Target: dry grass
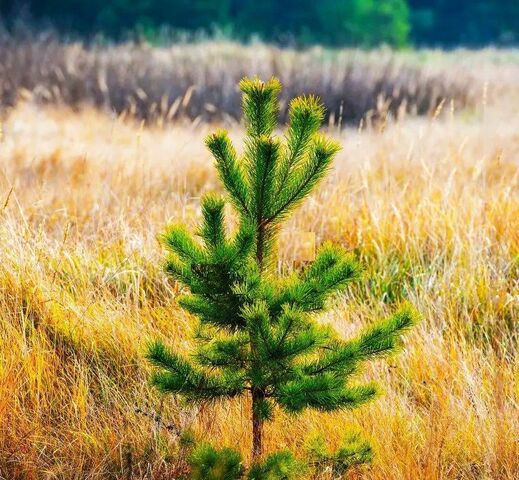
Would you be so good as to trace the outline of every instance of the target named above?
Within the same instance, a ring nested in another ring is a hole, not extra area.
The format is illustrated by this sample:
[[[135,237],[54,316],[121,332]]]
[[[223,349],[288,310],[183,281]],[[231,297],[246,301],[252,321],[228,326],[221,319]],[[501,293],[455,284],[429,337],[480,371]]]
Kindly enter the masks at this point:
[[[142,357],[147,340],[161,336],[186,351],[193,321],[175,305],[176,288],[160,272],[161,252],[155,236],[172,217],[194,225],[199,216],[198,199],[201,192],[220,188],[201,138],[214,127],[205,125],[147,128],[91,110],[74,113],[64,109],[20,105],[3,122],[0,161],[0,479],[173,478],[183,467],[174,432],[164,425],[192,426],[220,444],[238,445],[246,452],[249,446],[248,403],[239,401],[192,411],[169,399],[163,401],[146,385],[147,367]],[[372,366],[364,374],[381,382],[386,392],[372,405],[354,412],[335,414],[308,413],[297,419],[279,414],[267,431],[267,449],[289,448],[302,453],[305,438],[321,431],[335,445],[349,428],[361,428],[372,437],[378,453],[374,465],[357,474],[369,479],[519,479],[519,164],[519,121],[516,91],[504,103],[481,106],[471,112],[448,112],[436,119],[411,119],[379,129],[335,131],[345,145],[331,176],[287,227],[281,248],[282,266],[297,263],[302,232],[314,231],[319,242],[329,238],[358,253],[366,267],[365,282],[336,300],[326,317],[344,336],[392,310],[403,298],[411,300],[425,317],[398,358]],[[135,408],[162,414],[161,423],[136,412]],[[243,132],[236,126],[231,133],[238,140]]]
[[[245,46],[229,42],[217,41],[174,45],[168,48],[152,48],[146,45],[124,44],[104,46],[78,43],[62,43],[51,34],[11,36],[0,32],[0,98],[3,105],[13,105],[19,97],[30,98],[40,103],[59,103],[74,107],[87,103],[121,114],[134,115],[151,123],[161,123],[174,119],[233,121],[241,117],[240,95],[236,85],[243,76],[258,75],[265,78],[275,75],[281,79],[285,87],[281,108],[282,116],[286,115],[287,100],[302,93],[313,92],[321,97],[328,109],[331,123],[359,122],[363,118],[379,117],[389,112],[395,116],[432,113],[441,102],[453,100],[458,108],[472,105],[480,97],[481,81],[486,79],[480,70],[482,54],[475,56],[463,51],[440,55],[433,51],[414,53],[395,53],[388,50],[373,51],[312,49],[304,51],[285,50],[260,44]],[[518,55],[505,51],[487,53],[498,60]]]

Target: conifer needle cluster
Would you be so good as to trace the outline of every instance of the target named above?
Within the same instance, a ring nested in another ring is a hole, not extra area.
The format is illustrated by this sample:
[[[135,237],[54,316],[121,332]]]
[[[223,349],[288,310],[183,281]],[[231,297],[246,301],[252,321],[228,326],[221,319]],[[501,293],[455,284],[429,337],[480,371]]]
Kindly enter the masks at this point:
[[[244,118],[247,130],[243,155],[239,155],[225,131],[218,131],[207,138],[206,143],[215,160],[217,171],[240,222],[232,235],[227,231],[224,215],[225,199],[211,194],[201,198],[202,222],[194,237],[183,225],[171,225],[161,237],[168,253],[166,272],[186,288],[178,303],[201,322],[196,348],[189,357],[179,355],[160,342],[150,345],[148,357],[156,368],[151,381],[161,392],[177,394],[193,402],[229,399],[244,395],[251,396],[252,464],[246,474],[237,451],[218,450],[207,444],[200,444],[191,455],[192,478],[217,479],[269,479],[296,478],[300,468],[288,452],[278,452],[266,457],[263,451],[264,423],[272,419],[277,408],[296,414],[310,408],[326,412],[356,408],[375,398],[377,391],[375,384],[358,384],[353,378],[364,362],[392,352],[400,343],[401,335],[416,322],[414,312],[407,306],[362,332],[356,338],[343,340],[329,327],[316,321],[316,316],[323,311],[329,298],[360,278],[361,269],[354,257],[342,248],[326,243],[318,251],[312,264],[288,276],[278,276],[275,269],[275,247],[281,225],[327,173],[341,145],[318,132],[324,117],[324,110],[318,99],[312,96],[299,97],[291,101],[288,127],[283,140],[273,134],[277,124],[279,81],[274,78],[266,82],[245,78],[241,83]],[[343,468],[355,443],[350,443],[350,450],[320,456],[321,464],[341,457]],[[362,444],[362,452],[352,452],[353,458],[367,458],[372,454],[368,445]]]

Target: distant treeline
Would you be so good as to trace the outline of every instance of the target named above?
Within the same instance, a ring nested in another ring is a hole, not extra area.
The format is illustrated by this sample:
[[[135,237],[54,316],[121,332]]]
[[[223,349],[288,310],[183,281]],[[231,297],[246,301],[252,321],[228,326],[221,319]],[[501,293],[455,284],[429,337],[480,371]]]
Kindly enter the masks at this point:
[[[20,18],[28,19],[38,24],[51,25],[64,33],[90,36],[98,32],[116,39],[135,35],[152,39],[158,37],[158,32],[165,27],[173,31],[196,32],[223,32],[234,38],[243,39],[258,36],[264,40],[283,44],[302,45],[316,43],[335,46],[350,45],[368,47],[383,44],[399,47],[408,45],[449,47],[458,45],[479,46],[490,44],[508,45],[519,42],[519,0],[260,0],[67,0],[0,0],[0,12],[7,25]]]

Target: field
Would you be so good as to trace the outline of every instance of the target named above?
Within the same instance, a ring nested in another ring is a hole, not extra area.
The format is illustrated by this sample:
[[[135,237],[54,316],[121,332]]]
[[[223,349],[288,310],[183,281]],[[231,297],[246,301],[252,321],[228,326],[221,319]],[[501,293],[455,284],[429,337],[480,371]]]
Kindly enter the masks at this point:
[[[148,341],[158,337],[187,352],[194,321],[174,302],[179,289],[160,270],[163,254],[156,237],[170,220],[181,220],[194,227],[200,215],[199,198],[203,192],[221,189],[202,138],[223,123],[238,144],[243,133],[231,107],[210,103],[221,115],[201,116],[197,110],[178,118],[166,118],[176,98],[169,99],[162,116],[142,114],[91,100],[86,92],[77,102],[55,97],[41,98],[42,89],[18,81],[19,91],[4,102],[0,154],[0,479],[173,479],[185,467],[176,432],[191,427],[221,445],[239,445],[245,455],[249,450],[249,405],[245,400],[193,409],[172,398],[161,398],[147,383],[149,368],[143,356]],[[378,400],[359,410],[334,414],[305,413],[300,419],[280,414],[266,430],[268,449],[288,448],[301,455],[308,438],[320,432],[335,445],[349,429],[363,429],[377,448],[374,464],[351,474],[350,478],[385,479],[519,479],[519,55],[512,52],[427,53],[441,80],[450,71],[466,88],[463,100],[450,101],[449,90],[422,109],[423,116],[396,115],[397,107],[350,127],[332,119],[326,130],[344,144],[332,174],[284,230],[279,268],[296,268],[313,248],[303,242],[314,232],[317,244],[329,239],[356,253],[366,268],[363,282],[336,299],[324,319],[346,336],[391,311],[403,300],[412,301],[423,317],[399,356],[374,364],[362,374],[381,383],[385,392]],[[473,79],[459,77],[471,65]],[[190,106],[183,90],[179,108]],[[237,48],[225,46],[224,57]]]

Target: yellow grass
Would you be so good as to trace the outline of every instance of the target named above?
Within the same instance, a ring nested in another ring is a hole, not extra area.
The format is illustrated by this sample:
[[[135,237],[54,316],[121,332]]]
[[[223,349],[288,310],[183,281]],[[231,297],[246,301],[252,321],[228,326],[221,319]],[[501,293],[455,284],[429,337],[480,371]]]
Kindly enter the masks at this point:
[[[221,190],[202,140],[215,126],[148,128],[89,110],[78,112],[21,105],[4,120],[0,149],[0,479],[173,478],[184,466],[172,425],[193,428],[220,445],[238,446],[246,454],[249,448],[248,404],[245,400],[192,410],[171,398],[161,399],[146,383],[148,368],[142,356],[148,339],[163,337],[178,349],[189,350],[189,335],[194,323],[175,303],[177,287],[161,274],[162,253],[155,237],[172,218],[194,225],[199,216],[199,195],[209,189]],[[519,479],[519,364],[518,359],[519,283],[519,115],[516,96],[496,105],[483,105],[473,112],[443,112],[435,119],[411,119],[376,130],[331,132],[345,144],[332,175],[286,227],[280,251],[280,268],[289,268],[309,256],[302,241],[313,231],[316,243],[331,239],[358,253],[367,270],[362,283],[334,301],[322,321],[330,322],[345,336],[393,310],[400,301],[409,299],[425,318],[408,338],[400,356],[371,365],[362,375],[379,381],[385,391],[377,401],[357,411],[334,414],[307,413],[298,419],[279,414],[267,430],[267,449],[289,448],[301,455],[307,438],[320,432],[335,446],[350,428],[360,428],[372,438],[377,454],[374,465],[352,475],[370,479]],[[235,126],[231,134],[238,141],[243,131]]]

